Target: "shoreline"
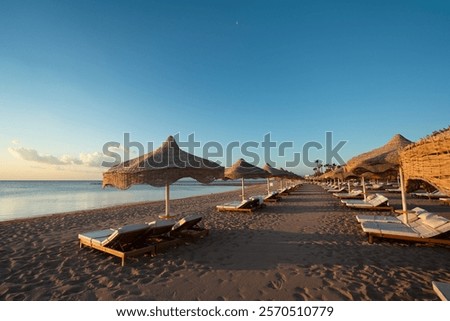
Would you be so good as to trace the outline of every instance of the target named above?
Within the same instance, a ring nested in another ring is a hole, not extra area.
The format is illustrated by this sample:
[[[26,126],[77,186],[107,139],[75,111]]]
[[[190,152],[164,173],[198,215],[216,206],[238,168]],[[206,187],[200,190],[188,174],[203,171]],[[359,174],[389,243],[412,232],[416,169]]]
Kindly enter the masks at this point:
[[[127,209],[125,208],[140,206],[151,206],[152,204],[161,203],[165,204],[165,199],[161,200],[143,201],[132,202],[101,207],[94,208],[90,209],[78,210],[63,212],[51,213],[33,216],[28,217],[24,217],[7,220],[0,221],[0,225],[17,222],[32,220],[38,220],[46,218],[62,216],[73,215],[80,215],[84,213],[88,213],[89,214],[101,211],[112,210],[116,210],[122,208]],[[192,198],[196,198],[203,197],[210,195],[234,193],[238,190],[240,193],[240,188],[232,191],[213,193],[198,195],[184,197],[171,199],[171,203],[178,200],[188,200]]]
[[[0,222],[0,255],[4,258],[0,263],[0,272],[4,280],[0,285],[0,300],[45,300],[89,301],[102,300],[114,301],[147,300],[168,301],[189,300],[274,300],[278,301],[301,300],[327,301],[332,300],[356,301],[379,300],[439,300],[431,288],[431,280],[448,282],[450,278],[448,248],[428,245],[397,242],[378,242],[369,245],[354,217],[358,212],[345,209],[330,195],[317,186],[306,184],[297,192],[252,214],[242,213],[220,213],[215,210],[215,205],[238,199],[241,190],[172,200],[171,205],[172,212],[182,216],[195,213],[203,215],[202,225],[211,231],[208,236],[193,243],[170,249],[153,257],[147,255],[129,259],[123,268],[116,257],[88,248],[79,248],[77,233],[137,223],[149,222],[164,212],[164,201],[146,202],[11,221]],[[411,199],[412,203],[450,217],[449,207],[437,205],[429,200]],[[264,185],[246,187],[247,196],[259,194],[266,190]],[[388,194],[394,206],[399,207],[400,199],[398,195]]]
[[[113,208],[117,206],[130,206],[139,205],[145,203],[150,203],[154,202],[165,201],[163,197],[162,199],[150,200],[135,201],[118,204],[107,205],[98,207],[92,207],[84,209],[63,211],[53,212],[50,213],[34,214],[30,216],[20,216],[16,218],[9,218],[0,220],[0,224],[11,221],[20,220],[34,219],[44,217],[55,215],[60,215],[72,213],[76,213],[86,211],[96,211],[94,210]],[[172,195],[171,201],[179,199],[187,199],[191,197],[194,197],[231,192],[236,190],[240,190],[240,183],[226,184],[220,183],[212,185],[212,191],[207,193],[195,195],[177,197]],[[233,189],[228,191],[222,192],[215,192],[213,188],[219,186],[223,186],[228,187]],[[262,182],[249,182],[246,186],[246,188],[253,186],[261,186],[266,184]],[[210,187],[210,184],[199,184],[202,186]],[[76,181],[79,182],[91,182],[89,181]],[[59,181],[49,181],[52,182],[61,182]],[[197,183],[193,184],[197,186]]]

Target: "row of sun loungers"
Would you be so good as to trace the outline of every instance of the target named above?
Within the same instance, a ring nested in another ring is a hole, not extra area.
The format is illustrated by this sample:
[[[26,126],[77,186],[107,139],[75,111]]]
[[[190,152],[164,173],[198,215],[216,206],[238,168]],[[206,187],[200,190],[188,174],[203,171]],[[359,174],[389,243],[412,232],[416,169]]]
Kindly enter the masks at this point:
[[[345,192],[336,193],[333,193],[333,197],[334,196],[340,199],[360,199],[364,197],[363,195],[363,191],[359,190],[353,190],[347,193]]]
[[[338,193],[347,192],[347,189],[344,187],[333,187],[329,189],[326,191],[329,193]]]
[[[240,201],[235,201],[224,203],[226,204],[217,205],[216,208],[219,212],[226,212],[224,211],[231,212],[229,211],[238,212],[252,212],[257,210],[265,206],[264,202],[265,203],[270,202],[277,202],[281,200],[281,192],[271,192],[270,194],[263,196],[254,196],[244,200]]]
[[[244,212],[252,212],[264,206],[264,199],[261,197],[252,197],[241,201],[237,201],[225,203],[226,204],[217,205],[216,208],[219,212],[227,211]]]
[[[438,244],[450,246],[450,220],[441,216],[433,214],[420,207],[416,207],[406,214],[401,214],[396,216],[376,215],[368,215],[362,214],[356,215],[356,219],[361,225],[363,232],[367,234],[369,243],[373,243],[374,239],[388,239],[413,242]],[[389,200],[381,194],[369,195],[366,200],[359,200],[355,198],[363,198],[363,193],[359,190],[354,190],[348,193],[339,192],[341,193],[334,192],[333,196],[340,199],[342,204],[348,207],[356,209],[389,210],[394,210],[389,205]],[[432,284],[433,289],[439,298],[444,301],[450,301],[450,283],[444,282],[433,281]],[[416,193],[412,195],[415,197],[423,197],[431,199],[439,199],[441,203],[450,205],[450,199],[437,191],[431,194],[429,193]],[[386,191],[394,193],[402,191],[398,188],[394,189],[386,189]],[[333,192],[329,188],[327,192]]]
[[[264,196],[260,195],[251,197],[247,199],[240,201],[236,201],[228,202],[224,204],[217,205],[216,208],[219,212],[253,212],[265,206],[264,203],[275,202],[281,201],[282,195],[288,195],[299,187],[299,185],[295,185],[278,190],[280,191],[274,191]]]
[[[297,185],[292,185],[279,190],[279,192],[278,190],[279,195],[289,195],[291,193],[296,191],[301,185],[302,184],[295,184]]]
[[[281,200],[280,192],[274,191],[264,197],[264,202],[277,202]]]
[[[200,238],[208,235],[208,230],[199,227],[198,223],[202,220],[202,216],[198,215],[190,215],[178,221],[166,220],[162,220],[154,221],[149,223],[128,225],[115,229],[109,229],[86,232],[78,235],[80,247],[88,247],[113,255],[120,258],[123,266],[126,258],[138,256],[149,253],[153,255],[170,247],[179,245],[196,238]]]

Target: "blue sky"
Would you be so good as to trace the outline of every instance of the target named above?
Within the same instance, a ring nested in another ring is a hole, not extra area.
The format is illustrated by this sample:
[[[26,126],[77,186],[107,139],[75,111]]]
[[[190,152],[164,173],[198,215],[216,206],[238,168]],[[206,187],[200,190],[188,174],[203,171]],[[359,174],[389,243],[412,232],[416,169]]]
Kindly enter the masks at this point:
[[[178,134],[183,140],[193,133],[202,146],[209,141],[217,141],[225,147],[231,142],[262,141],[268,132],[277,144],[292,142],[293,146],[284,157],[272,156],[280,167],[307,142],[316,141],[325,145],[325,132],[332,131],[334,142],[348,141],[339,153],[344,160],[382,145],[398,132],[414,141],[450,124],[450,3],[446,1],[2,1],[0,7],[0,179],[75,179],[100,178],[105,169],[97,166],[105,143],[111,141],[123,142],[124,133],[130,133],[131,140],[146,144],[151,141],[156,147],[169,135]],[[311,150],[310,159],[325,159],[324,150]],[[312,173],[303,164],[291,169],[300,174]],[[262,148],[252,150],[260,154],[263,165]],[[236,151],[232,161],[242,156]],[[201,147],[195,153],[201,156]]]

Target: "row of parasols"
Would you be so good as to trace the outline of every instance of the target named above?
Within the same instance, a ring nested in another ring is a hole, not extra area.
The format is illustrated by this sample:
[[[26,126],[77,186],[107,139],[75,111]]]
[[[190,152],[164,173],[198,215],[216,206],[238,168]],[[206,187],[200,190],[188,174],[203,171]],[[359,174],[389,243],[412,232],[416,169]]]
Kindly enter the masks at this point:
[[[284,179],[294,180],[302,178],[294,173],[281,168],[277,169],[267,164],[262,168],[251,164],[242,159],[237,160],[230,168],[224,168],[219,164],[183,151],[178,145],[173,137],[169,136],[167,140],[163,143],[161,147],[151,152],[120,164],[111,168],[103,174],[103,187],[109,186],[113,186],[120,189],[126,189],[135,184],[148,184],[157,187],[165,187],[165,195],[166,205],[165,218],[170,217],[170,185],[181,178],[189,177],[206,184],[210,183],[217,179],[228,180],[242,179],[242,199],[245,200],[245,179],[270,178],[275,178],[280,179],[282,185]]]
[[[384,145],[375,149],[352,158],[345,166],[321,175],[318,179],[327,179],[334,178],[342,180],[361,177],[363,181],[365,177],[376,178],[388,178],[399,177],[400,181],[400,187],[402,194],[402,211],[407,214],[406,192],[412,191],[425,182],[428,185],[439,190],[445,194],[450,195],[450,127],[437,131],[415,143],[398,134]]]

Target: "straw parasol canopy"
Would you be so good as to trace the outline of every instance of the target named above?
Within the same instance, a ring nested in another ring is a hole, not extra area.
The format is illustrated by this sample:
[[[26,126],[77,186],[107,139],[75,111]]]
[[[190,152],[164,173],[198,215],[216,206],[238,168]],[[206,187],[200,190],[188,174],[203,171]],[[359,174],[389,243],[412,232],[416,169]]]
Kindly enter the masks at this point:
[[[280,170],[284,172],[286,175],[285,177],[289,179],[300,179],[301,177],[293,172],[291,171],[285,170],[287,169],[280,168]]]
[[[224,168],[217,163],[204,159],[181,150],[173,137],[169,136],[165,142],[156,150],[128,161],[122,163],[111,168],[103,174],[103,187],[109,186],[113,186],[120,189],[126,189],[135,184],[148,184],[157,187],[166,186],[166,217],[169,217],[169,185],[184,177],[190,177],[202,183],[210,183],[216,179],[223,178]]]
[[[270,174],[262,168],[258,167],[247,162],[241,158],[234,163],[230,168],[225,169],[224,177],[227,179],[242,179],[242,198],[244,201],[245,197],[244,179],[267,178]]]
[[[450,195],[450,127],[436,132],[431,135],[420,140],[418,142],[408,146],[400,152],[400,162],[407,191],[412,187],[414,180],[421,180],[430,184],[442,192]]]
[[[270,164],[266,163],[263,168],[268,174],[269,172],[269,177],[267,177],[267,186],[268,194],[270,194],[270,180],[269,182],[270,177],[275,178],[282,179],[290,175],[284,170],[278,169],[271,166]]]
[[[288,172],[287,174],[286,171],[275,168],[270,165],[271,164],[266,163],[262,169],[269,173],[270,177],[274,177],[279,178],[288,176]]]
[[[319,178],[320,179],[339,179],[343,181],[344,180],[347,178],[347,174],[349,176],[353,175],[353,173],[346,173],[343,167],[338,167],[332,170],[329,170],[322,174]]]
[[[368,172],[379,174],[380,176],[397,175],[399,164],[399,150],[412,143],[411,141],[399,134],[397,134],[389,141],[384,145],[371,151],[362,154],[352,158],[346,165],[346,172],[351,172],[358,175]]]
[[[348,161],[345,168],[346,172],[351,172],[362,177],[362,182],[365,200],[367,197],[365,190],[365,185],[364,178],[367,176],[371,176],[376,175],[376,177],[389,176],[397,175],[399,168],[400,161],[399,160],[399,150],[411,144],[411,141],[399,134],[396,135],[384,145],[380,147],[354,157]]]

